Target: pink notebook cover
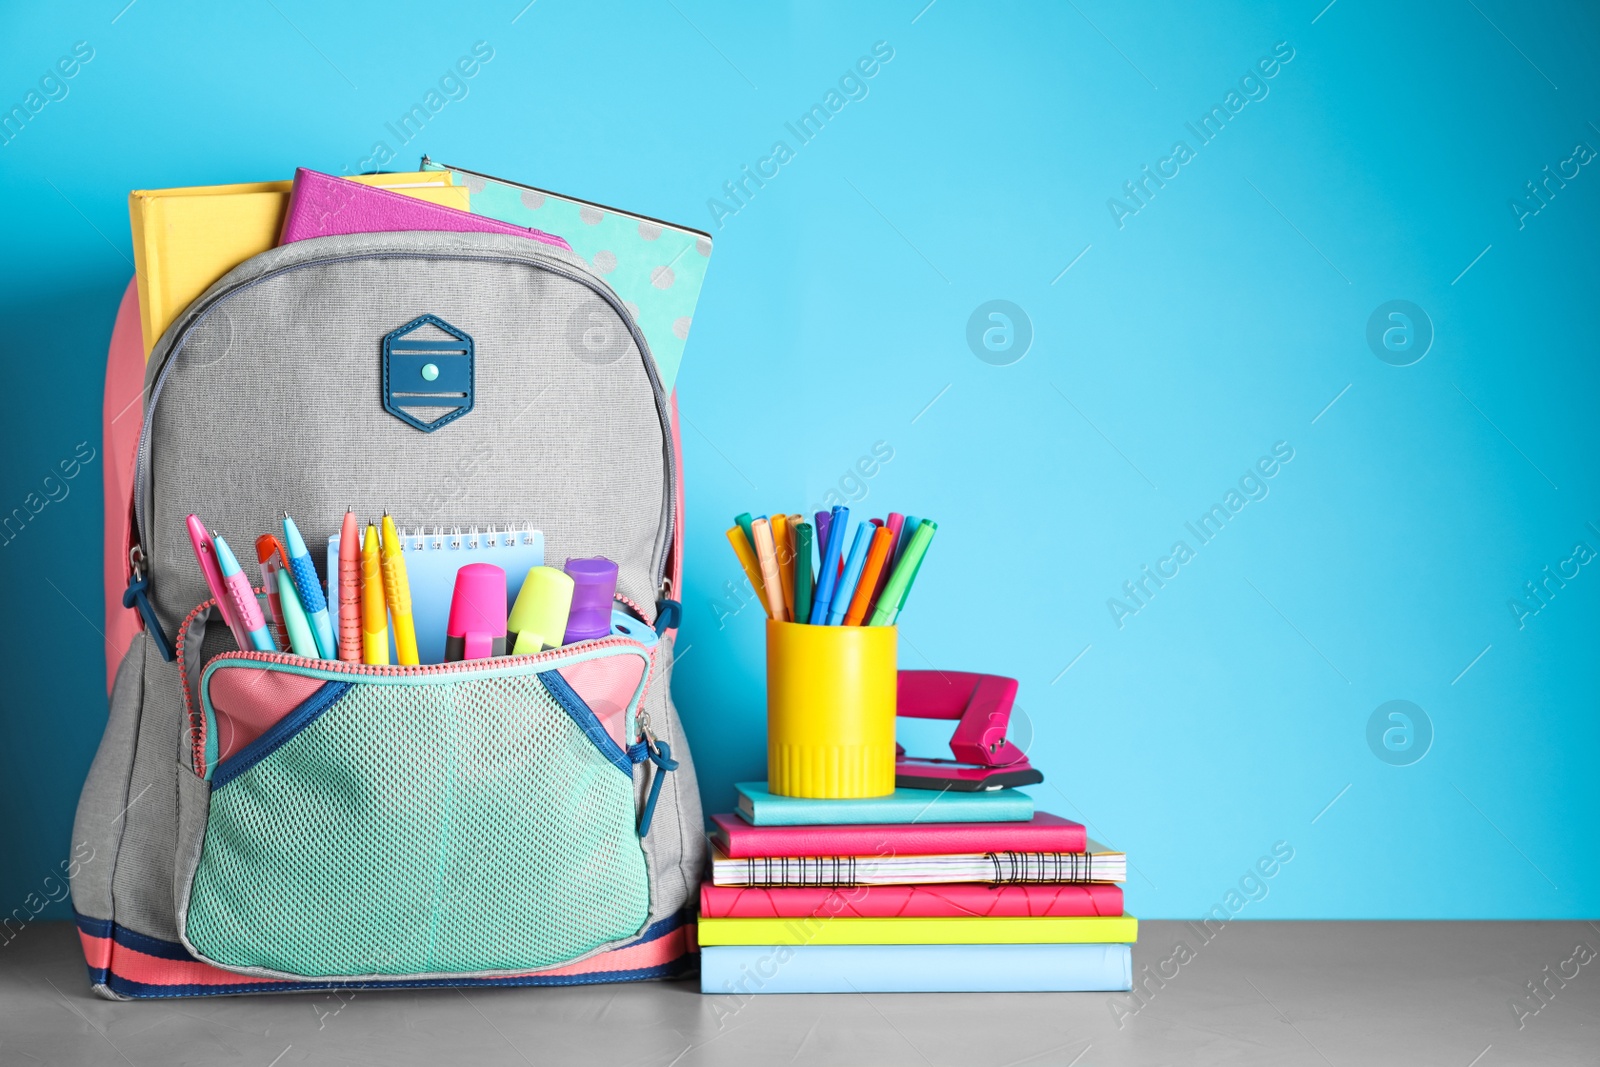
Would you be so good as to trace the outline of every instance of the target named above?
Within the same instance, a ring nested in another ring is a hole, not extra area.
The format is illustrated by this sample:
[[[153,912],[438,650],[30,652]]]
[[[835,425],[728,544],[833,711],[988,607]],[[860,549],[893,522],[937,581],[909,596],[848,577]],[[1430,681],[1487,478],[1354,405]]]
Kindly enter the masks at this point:
[[[729,858],[774,857],[975,854],[1006,851],[1042,853],[1085,852],[1087,844],[1085,826],[1051,814],[1037,812],[1030,822],[932,823],[799,826],[753,826],[734,814],[713,815],[715,841]]]
[[[986,886],[979,884],[945,884],[827,887],[732,887],[704,883],[700,892],[700,915],[705,918],[800,918],[817,916],[884,917],[990,917],[1119,916],[1123,914],[1122,887],[1105,883]]]
[[[280,241],[282,245],[311,238],[362,233],[410,231],[416,230],[506,234],[529,238],[569,251],[571,246],[562,238],[533,229],[515,226],[498,220],[431,203],[378,187],[346,180],[300,167],[296,172]]]

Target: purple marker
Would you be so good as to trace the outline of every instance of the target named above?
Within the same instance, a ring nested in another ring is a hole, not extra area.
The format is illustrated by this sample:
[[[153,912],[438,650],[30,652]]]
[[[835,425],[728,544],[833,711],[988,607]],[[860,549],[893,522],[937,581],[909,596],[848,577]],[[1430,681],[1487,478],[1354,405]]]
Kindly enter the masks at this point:
[[[816,512],[814,516],[815,522],[814,526],[817,547],[821,550],[828,542],[831,519],[831,512],[827,510],[821,510]]]
[[[603,557],[568,559],[564,569],[574,582],[571,607],[562,645],[609,636],[611,631],[612,612],[618,578],[618,564]]]

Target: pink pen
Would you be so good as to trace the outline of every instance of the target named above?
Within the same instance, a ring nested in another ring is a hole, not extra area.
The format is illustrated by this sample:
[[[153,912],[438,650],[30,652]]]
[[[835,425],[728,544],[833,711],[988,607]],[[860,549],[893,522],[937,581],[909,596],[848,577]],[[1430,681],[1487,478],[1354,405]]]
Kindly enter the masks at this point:
[[[891,533],[891,545],[890,558],[881,569],[878,580],[869,600],[869,607],[875,605],[889,579],[894,557],[894,548],[899,542],[904,522],[904,514],[890,512],[884,525]]]
[[[235,621],[234,634],[242,649],[262,651],[277,651],[262,615],[254,592],[237,559],[221,535],[213,533],[213,545],[219,568],[229,595],[229,601]]]
[[[241,648],[249,648],[248,633],[241,630],[234,618],[233,607],[219,567],[214,544],[204,525],[195,514],[190,514],[186,520],[186,525],[198,563],[211,596],[216,600],[218,612],[233,633]]]

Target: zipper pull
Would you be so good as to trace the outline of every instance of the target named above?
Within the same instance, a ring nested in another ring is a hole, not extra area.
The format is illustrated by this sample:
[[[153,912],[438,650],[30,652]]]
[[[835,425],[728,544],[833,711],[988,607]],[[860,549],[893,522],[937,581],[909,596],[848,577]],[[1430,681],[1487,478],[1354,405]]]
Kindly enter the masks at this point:
[[[657,619],[654,627],[658,636],[664,634],[667,629],[676,629],[681,625],[682,613],[682,606],[679,601],[664,596],[656,602]]]
[[[142,617],[146,630],[155,642],[164,661],[173,662],[176,656],[175,649],[163,630],[148,596],[149,579],[144,570],[144,554],[140,545],[134,543],[129,552],[132,576],[122,598],[124,608],[136,608]]]
[[[679,763],[671,757],[670,746],[646,733],[646,744],[649,761],[656,765],[648,797],[639,821],[638,834],[642,839],[648,834],[664,780],[665,774],[678,768]]]

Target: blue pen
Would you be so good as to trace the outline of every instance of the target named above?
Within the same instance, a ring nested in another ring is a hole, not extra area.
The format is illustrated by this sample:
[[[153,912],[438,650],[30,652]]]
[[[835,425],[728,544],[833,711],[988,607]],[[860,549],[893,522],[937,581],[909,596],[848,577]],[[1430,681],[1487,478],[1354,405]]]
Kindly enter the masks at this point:
[[[291,517],[285,511],[283,525],[291,575],[302,605],[312,624],[313,634],[320,658],[337,659],[337,650],[327,609],[327,604],[305,541]]]
[[[235,625],[234,634],[242,649],[247,643],[258,651],[272,652],[277,650],[262,615],[255,593],[240,567],[236,557],[220,534],[213,533],[212,542],[224,588],[229,598]]]
[[[818,580],[809,623],[813,625],[826,625],[839,575],[838,571],[849,514],[848,507],[836,506],[831,511],[827,541],[821,558]]]
[[[839,580],[831,601],[827,621],[828,625],[841,625],[847,613],[863,568],[870,543],[876,528],[871,522],[862,522],[857,527],[851,550],[842,575]]]

